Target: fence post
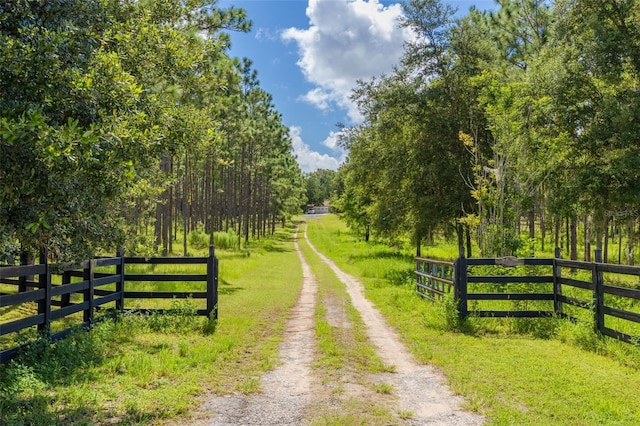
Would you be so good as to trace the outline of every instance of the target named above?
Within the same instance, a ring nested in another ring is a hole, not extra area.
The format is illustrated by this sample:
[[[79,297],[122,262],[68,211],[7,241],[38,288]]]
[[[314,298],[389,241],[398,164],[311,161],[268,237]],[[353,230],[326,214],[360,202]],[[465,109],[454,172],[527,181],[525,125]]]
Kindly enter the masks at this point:
[[[40,247],[40,258],[39,260],[40,264],[45,266],[45,273],[39,274],[38,281],[38,288],[46,290],[45,291],[44,299],[38,300],[38,313],[43,315],[43,322],[37,326],[38,331],[46,331],[49,336],[50,334],[50,327],[51,299],[51,276],[48,263],[48,254],[45,247]]]
[[[420,262],[418,257],[416,257],[415,260],[415,267],[416,279],[415,284],[416,282],[415,290],[418,295],[420,295],[420,288],[421,278],[420,271],[421,273],[420,266]]]
[[[88,260],[87,265],[84,269],[83,278],[84,280],[89,282],[89,288],[83,292],[83,298],[85,303],[89,302],[88,303],[88,308],[83,311],[83,320],[86,325],[90,325],[94,318],[94,283],[94,260]]]
[[[603,278],[603,274],[600,270],[599,265],[602,261],[602,251],[600,248],[596,248],[595,253],[595,261],[592,265],[593,270],[592,274],[593,286],[594,312],[594,329],[596,333],[601,333],[604,328],[604,315],[603,311],[604,303]]]
[[[124,309],[124,276],[125,272],[124,253],[124,248],[120,248],[117,252],[116,257],[120,257],[119,262],[116,268],[116,273],[119,277],[116,283],[116,293],[118,293],[118,299],[116,299],[116,309],[122,313]]]
[[[467,286],[467,264],[464,251],[464,247],[460,246],[459,259],[456,262],[456,272],[454,282],[455,295],[458,301],[458,312],[460,320],[465,320],[468,316]]]
[[[27,276],[20,276],[19,279],[19,283],[18,292],[22,293],[27,291],[27,281],[29,281]],[[19,258],[20,259],[19,264],[22,265],[26,265],[30,264],[29,257],[28,253],[25,251],[21,251]]]
[[[66,285],[71,283],[71,275],[69,270],[64,270],[62,274],[62,280],[61,285]],[[70,305],[70,299],[71,293],[66,293],[68,294],[63,294],[61,297],[61,307],[65,307]]]
[[[556,259],[561,259],[561,250],[558,246],[555,249],[555,257],[553,261],[553,278],[554,300],[554,309],[555,315],[559,316],[563,316],[562,291],[562,287],[560,282],[561,274],[561,267],[557,265]]]
[[[213,245],[210,245],[209,250],[209,256],[207,260],[207,315],[210,319],[213,312],[213,319],[218,320],[218,260],[215,256],[215,249]]]

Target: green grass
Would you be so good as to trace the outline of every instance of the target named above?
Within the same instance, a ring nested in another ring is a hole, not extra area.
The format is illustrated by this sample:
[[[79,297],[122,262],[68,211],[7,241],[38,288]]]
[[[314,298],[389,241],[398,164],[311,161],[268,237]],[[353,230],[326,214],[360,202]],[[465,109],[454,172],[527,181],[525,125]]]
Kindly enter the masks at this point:
[[[380,244],[363,242],[352,236],[336,217],[331,215],[309,223],[308,233],[313,243],[347,272],[360,278],[365,286],[367,295],[400,333],[407,345],[422,362],[434,364],[444,372],[453,391],[465,396],[467,408],[485,414],[490,425],[539,425],[543,424],[566,425],[632,425],[640,423],[640,405],[635,403],[640,385],[640,372],[636,360],[640,360],[640,348],[595,336],[582,324],[575,325],[561,321],[553,338],[543,339],[527,334],[512,334],[507,326],[497,333],[479,319],[468,325],[466,333],[448,331],[453,327],[445,321],[446,303],[426,302],[416,296],[408,278],[413,267],[412,257]]]
[[[20,359],[0,368],[0,416],[3,425],[101,424],[156,424],[166,419],[181,417],[187,419],[206,393],[255,392],[259,385],[258,378],[273,365],[282,336],[284,322],[299,293],[302,276],[292,242],[293,228],[286,228],[272,238],[248,245],[242,252],[218,251],[220,274],[219,318],[214,334],[208,319],[191,315],[193,300],[167,301],[175,307],[172,315],[125,315],[116,322],[106,321],[97,324],[91,333],[80,332],[53,345],[44,340],[38,340]],[[192,254],[201,255],[195,249]]]

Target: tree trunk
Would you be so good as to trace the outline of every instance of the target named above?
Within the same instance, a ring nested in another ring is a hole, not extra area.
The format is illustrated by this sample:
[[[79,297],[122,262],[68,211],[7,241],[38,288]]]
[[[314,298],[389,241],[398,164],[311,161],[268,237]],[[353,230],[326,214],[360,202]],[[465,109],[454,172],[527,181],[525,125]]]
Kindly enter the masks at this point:
[[[546,217],[544,205],[544,196],[541,192],[540,198],[538,202],[540,226],[541,240],[541,252],[545,250],[546,227],[545,220],[546,222]]]
[[[608,263],[609,251],[609,222],[610,222],[608,217],[605,218],[604,230],[604,234],[603,253],[603,261],[604,263]]]
[[[183,186],[182,208],[183,224],[184,231],[183,232],[183,256],[186,257],[188,256],[188,243],[187,238],[189,218],[190,215],[187,195],[189,190],[187,176],[189,164],[188,163],[188,157],[185,153],[184,166],[185,170]]]
[[[621,264],[622,257],[622,230],[620,224],[617,224],[618,234],[618,264]]]
[[[565,219],[565,233],[566,251],[570,258],[570,249],[571,245],[570,240],[570,218],[567,216]]]
[[[456,232],[458,249],[458,253],[464,252],[464,234],[463,225],[459,222],[456,226]]]
[[[591,241],[590,243],[591,235],[591,228],[589,218],[589,216],[585,216],[584,219],[584,259],[587,263],[591,261]]]
[[[571,217],[570,220],[569,231],[570,229],[570,259],[574,261],[578,259],[577,248],[577,217]]]
[[[632,266],[635,264],[634,255],[634,244],[635,240],[634,236],[635,232],[634,219],[629,219],[627,223],[627,234],[628,238],[627,245],[627,261],[628,265]]]

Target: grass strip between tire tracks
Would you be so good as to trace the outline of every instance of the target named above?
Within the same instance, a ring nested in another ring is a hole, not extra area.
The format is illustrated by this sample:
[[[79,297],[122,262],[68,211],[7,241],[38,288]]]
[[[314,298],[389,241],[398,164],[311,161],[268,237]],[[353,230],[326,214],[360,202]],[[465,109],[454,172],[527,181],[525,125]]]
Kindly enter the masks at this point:
[[[351,425],[356,424],[379,425],[396,424],[398,420],[392,414],[394,401],[391,392],[379,392],[380,384],[371,382],[372,374],[387,371],[367,336],[364,322],[357,311],[352,305],[344,285],[333,272],[312,250],[303,238],[303,227],[299,239],[300,249],[318,281],[318,299],[315,318],[315,331],[319,352],[317,361],[314,366],[314,373],[324,391],[328,396],[311,407],[311,425]]]

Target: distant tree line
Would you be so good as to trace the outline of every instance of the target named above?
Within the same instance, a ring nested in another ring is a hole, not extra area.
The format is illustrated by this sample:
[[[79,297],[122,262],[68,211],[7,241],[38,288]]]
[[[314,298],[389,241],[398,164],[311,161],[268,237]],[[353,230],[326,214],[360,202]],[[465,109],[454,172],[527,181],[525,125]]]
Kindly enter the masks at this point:
[[[305,174],[305,182],[307,202],[312,205],[323,205],[323,203],[329,201],[333,192],[333,184],[336,173],[336,171],[327,169],[318,169],[318,170]]]
[[[567,257],[589,259],[593,246],[602,247],[607,258],[632,263],[638,233],[640,202],[640,1],[634,0],[501,0],[496,11],[484,12],[473,10],[465,18],[455,19],[455,9],[439,0],[411,0],[404,4],[403,26],[412,29],[416,38],[407,44],[401,63],[391,74],[360,82],[352,97],[365,119],[364,124],[344,130],[343,144],[349,151],[348,161],[339,171],[335,203],[353,227],[392,239],[410,234],[417,253],[439,233],[454,237],[468,252],[477,244],[481,255],[531,254],[534,239],[542,250],[562,245]],[[614,241],[618,249],[610,254],[608,250]]]
[[[275,226],[298,212],[304,201],[303,177],[293,155],[290,137],[268,94],[262,90],[249,60],[238,61],[227,54],[230,38],[227,31],[247,31],[251,25],[242,9],[219,9],[215,1],[183,0],[8,0],[0,5],[0,255],[29,257],[43,247],[55,261],[73,260],[125,246],[130,253],[168,252],[179,232],[185,237],[191,230],[200,229],[208,233],[233,230],[246,241],[274,231]]]

